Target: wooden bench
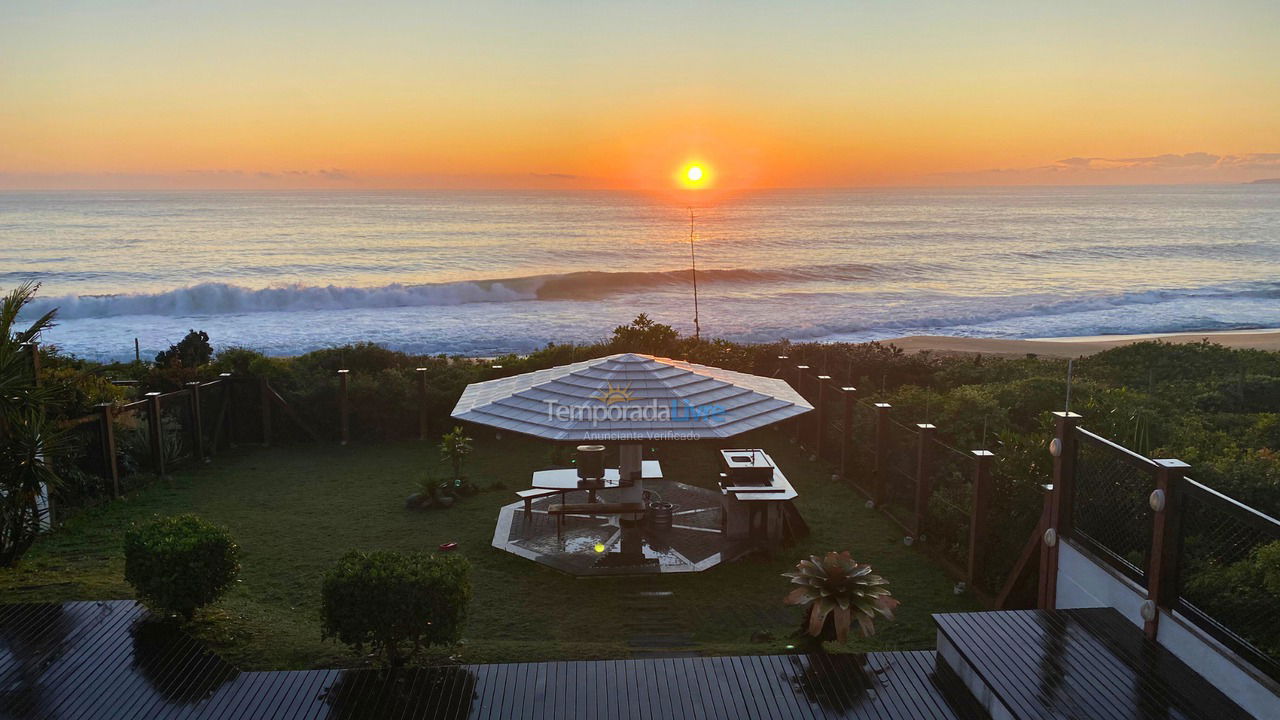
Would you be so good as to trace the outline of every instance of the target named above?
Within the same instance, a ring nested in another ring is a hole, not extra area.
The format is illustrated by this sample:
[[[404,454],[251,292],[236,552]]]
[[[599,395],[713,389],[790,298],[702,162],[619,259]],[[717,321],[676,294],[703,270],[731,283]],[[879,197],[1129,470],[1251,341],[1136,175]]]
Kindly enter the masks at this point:
[[[565,493],[569,490],[559,489],[547,489],[536,488],[525,490],[517,491],[516,495],[523,500],[526,519],[531,515],[533,500],[557,494],[561,495],[561,501],[563,502]]]
[[[645,505],[641,503],[630,503],[618,502],[612,503],[594,502],[592,503],[570,504],[551,504],[547,510],[548,514],[556,516],[557,522],[557,538],[562,540],[563,517],[571,514],[592,515],[617,515],[639,513],[645,512]]]

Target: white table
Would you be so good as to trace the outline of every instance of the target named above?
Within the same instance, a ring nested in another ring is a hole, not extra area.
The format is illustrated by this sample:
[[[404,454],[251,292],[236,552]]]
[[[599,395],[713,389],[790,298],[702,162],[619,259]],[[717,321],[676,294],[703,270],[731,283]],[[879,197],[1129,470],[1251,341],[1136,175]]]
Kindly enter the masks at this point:
[[[589,481],[580,479],[576,468],[537,471],[533,473],[531,487],[538,489],[561,490],[595,490],[618,487],[620,483],[619,469],[608,468],[602,481]],[[653,480],[662,479],[662,470],[658,460],[643,460],[641,476],[643,480]]]

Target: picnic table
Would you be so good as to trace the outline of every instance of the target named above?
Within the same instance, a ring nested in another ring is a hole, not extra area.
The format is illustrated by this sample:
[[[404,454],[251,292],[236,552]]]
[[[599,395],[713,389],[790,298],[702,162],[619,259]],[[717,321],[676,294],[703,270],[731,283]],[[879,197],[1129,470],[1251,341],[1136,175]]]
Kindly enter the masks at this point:
[[[578,477],[576,468],[537,471],[533,473],[531,486],[536,489],[559,490],[595,490],[618,487],[620,483],[619,469],[613,468],[605,469],[605,477],[599,481],[583,480]],[[659,460],[643,460],[642,465],[642,479],[647,480],[663,479]]]

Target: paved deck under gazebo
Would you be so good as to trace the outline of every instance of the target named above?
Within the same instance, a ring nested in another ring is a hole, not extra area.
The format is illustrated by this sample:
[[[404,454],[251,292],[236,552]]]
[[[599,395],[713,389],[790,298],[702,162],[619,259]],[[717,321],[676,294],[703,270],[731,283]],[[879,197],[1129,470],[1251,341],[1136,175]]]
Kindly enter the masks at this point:
[[[601,558],[618,550],[620,531],[616,515],[585,516],[575,515],[565,518],[562,537],[558,538],[555,518],[546,513],[547,506],[561,501],[556,495],[533,501],[531,514],[526,515],[522,501],[501,508],[493,540],[493,546],[558,570],[579,576],[633,574],[654,574],[702,571],[735,557],[741,548],[729,546],[721,532],[721,509],[719,493],[669,480],[657,480],[648,482],[648,488],[675,506],[671,530],[646,529],[643,550],[646,557],[658,560],[656,564],[634,565],[602,565]],[[603,502],[613,502],[618,490],[603,490],[598,493]]]

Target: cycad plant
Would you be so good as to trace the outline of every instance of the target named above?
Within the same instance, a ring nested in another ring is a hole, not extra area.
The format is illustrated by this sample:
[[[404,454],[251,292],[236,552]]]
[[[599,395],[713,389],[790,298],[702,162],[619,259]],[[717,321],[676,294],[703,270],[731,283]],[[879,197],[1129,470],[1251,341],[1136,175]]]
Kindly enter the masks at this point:
[[[798,587],[784,598],[785,604],[804,606],[808,611],[802,626],[806,634],[820,640],[846,642],[852,622],[856,619],[864,636],[869,636],[875,633],[874,621],[878,615],[892,621],[894,608],[900,605],[887,588],[888,581],[873,573],[871,565],[857,562],[847,552],[829,552],[821,559],[815,555],[798,563],[795,572],[783,573]]]
[[[52,325],[54,310],[49,311],[22,330],[17,330],[18,315],[37,293],[38,285],[26,282],[0,298],[0,566],[14,566],[33,542],[40,528],[42,513],[36,503],[41,491],[51,493],[60,484],[53,462],[66,438],[49,415],[48,408],[55,400],[55,388],[39,386],[27,349],[22,346]]]

